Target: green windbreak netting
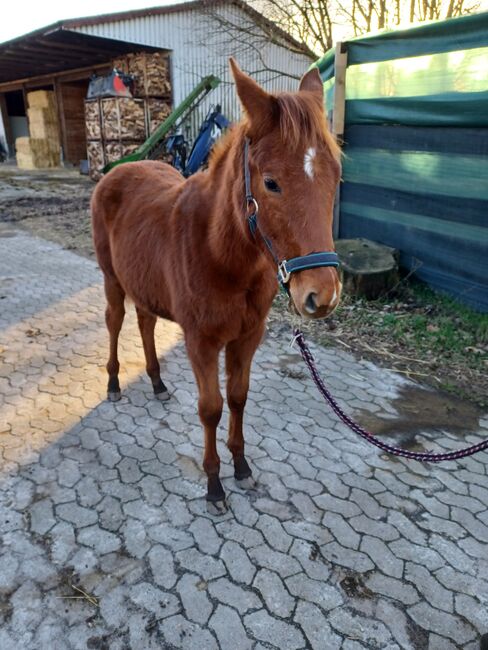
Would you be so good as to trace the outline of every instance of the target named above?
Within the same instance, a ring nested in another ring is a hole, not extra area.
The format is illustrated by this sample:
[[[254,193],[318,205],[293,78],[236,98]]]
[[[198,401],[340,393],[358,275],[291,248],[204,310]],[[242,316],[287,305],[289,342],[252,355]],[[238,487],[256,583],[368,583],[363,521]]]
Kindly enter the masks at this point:
[[[475,15],[355,40],[347,43],[348,63],[345,86],[346,92],[343,175],[340,197],[339,233],[342,238],[363,237],[384,243],[400,250],[402,264],[435,287],[451,294],[482,311],[488,312],[488,13]],[[317,63],[323,79],[328,111],[333,108],[334,76],[334,54],[331,50]]]
[[[443,22],[425,25],[405,31],[388,32],[377,36],[354,40],[347,43],[348,63],[346,78],[346,122],[350,124],[384,124],[461,125],[481,126],[488,125],[488,12]],[[334,56],[331,50],[317,64],[324,80],[327,109],[332,111],[334,82]]]

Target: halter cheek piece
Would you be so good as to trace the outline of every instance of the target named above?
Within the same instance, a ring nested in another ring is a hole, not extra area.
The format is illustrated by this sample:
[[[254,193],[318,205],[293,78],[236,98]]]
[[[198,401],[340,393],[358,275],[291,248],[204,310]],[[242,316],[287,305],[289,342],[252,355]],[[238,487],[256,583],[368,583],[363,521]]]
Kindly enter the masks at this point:
[[[323,252],[311,253],[307,255],[286,259],[280,261],[275,252],[271,242],[263,233],[258,224],[258,218],[259,206],[251,191],[251,181],[249,163],[249,139],[246,137],[244,151],[244,173],[246,202],[249,213],[247,217],[248,225],[254,239],[258,231],[271,254],[277,266],[278,272],[278,279],[283,289],[288,293],[288,285],[292,273],[308,269],[322,267],[339,267],[339,258],[335,252]]]

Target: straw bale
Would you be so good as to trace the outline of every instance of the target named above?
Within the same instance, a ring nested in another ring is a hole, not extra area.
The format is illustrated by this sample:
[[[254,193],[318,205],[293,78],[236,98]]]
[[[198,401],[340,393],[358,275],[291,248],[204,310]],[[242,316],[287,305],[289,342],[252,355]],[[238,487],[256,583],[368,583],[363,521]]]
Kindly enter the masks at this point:
[[[36,107],[27,109],[29,125],[29,131],[32,138],[37,139],[49,139],[59,143],[59,130],[56,112],[49,108],[42,108]]]
[[[42,108],[51,109],[55,111],[56,107],[55,96],[53,91],[42,90],[27,92],[27,100],[29,108]]]
[[[60,149],[57,143],[48,139],[32,138],[24,138],[16,139],[17,163],[19,167],[27,169],[56,167],[60,165]]]

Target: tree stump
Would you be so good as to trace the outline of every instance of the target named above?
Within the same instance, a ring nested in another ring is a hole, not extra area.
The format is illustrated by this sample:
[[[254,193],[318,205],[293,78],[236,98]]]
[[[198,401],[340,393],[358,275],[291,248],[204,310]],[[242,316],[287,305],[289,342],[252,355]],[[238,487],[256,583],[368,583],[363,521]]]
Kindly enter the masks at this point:
[[[364,297],[373,300],[390,290],[399,281],[398,262],[399,255],[396,249],[365,239],[345,239],[336,241],[336,250],[340,259],[343,279],[344,291],[351,295]]]

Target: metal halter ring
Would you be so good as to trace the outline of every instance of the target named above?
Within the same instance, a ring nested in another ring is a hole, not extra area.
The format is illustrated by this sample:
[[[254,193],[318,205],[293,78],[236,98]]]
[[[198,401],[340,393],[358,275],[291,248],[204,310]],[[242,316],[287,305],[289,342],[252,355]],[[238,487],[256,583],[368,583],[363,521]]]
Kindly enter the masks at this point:
[[[252,214],[257,215],[259,211],[259,207],[258,203],[254,197],[248,197],[247,199],[247,203],[248,209],[251,204],[254,206],[254,212],[252,212]]]

